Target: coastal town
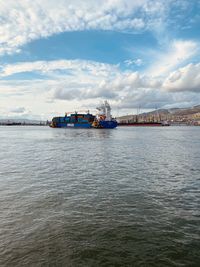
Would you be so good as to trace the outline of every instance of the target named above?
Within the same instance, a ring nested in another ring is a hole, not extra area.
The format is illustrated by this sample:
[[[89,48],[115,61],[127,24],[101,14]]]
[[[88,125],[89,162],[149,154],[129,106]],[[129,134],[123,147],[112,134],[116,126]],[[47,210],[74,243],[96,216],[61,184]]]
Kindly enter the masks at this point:
[[[167,124],[181,126],[181,125],[196,126],[200,126],[200,105],[189,108],[181,108],[165,109],[161,109],[155,110],[150,112],[131,115],[122,116],[117,118],[118,122],[121,123],[125,123],[129,124],[136,123],[155,123],[166,122]]]

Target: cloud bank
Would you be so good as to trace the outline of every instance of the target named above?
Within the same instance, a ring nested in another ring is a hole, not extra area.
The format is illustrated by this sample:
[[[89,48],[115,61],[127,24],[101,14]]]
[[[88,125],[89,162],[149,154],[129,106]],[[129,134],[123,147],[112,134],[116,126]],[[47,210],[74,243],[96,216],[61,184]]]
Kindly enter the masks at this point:
[[[72,1],[66,0],[37,0],[33,1],[29,0],[24,1],[18,0],[10,0],[1,2],[0,9],[0,37],[0,55],[6,54],[10,54],[15,52],[19,52],[21,47],[27,43],[40,38],[45,38],[54,34],[70,31],[97,30],[105,30],[124,31],[132,33],[145,30],[160,31],[163,26],[163,22],[166,18],[170,8],[173,8],[174,3],[178,4],[180,1],[174,1],[170,0],[166,1],[156,0],[136,0],[132,1],[128,0],[98,0],[94,1],[84,0],[86,1],[76,0]]]
[[[113,106],[127,109],[131,109],[140,107],[149,109],[169,107],[175,104],[184,106],[196,104],[200,101],[200,63],[194,64],[189,64],[170,73],[164,77],[157,77],[128,70],[121,70],[119,65],[113,65],[91,61],[77,60],[60,60],[56,61],[40,61],[12,64],[8,64],[1,67],[0,76],[3,83],[0,84],[0,91],[4,91],[5,95],[21,97],[35,95],[39,98],[44,99],[41,101],[52,103],[56,101],[64,100],[68,102],[73,101],[79,101],[83,104],[89,101],[104,99],[111,99]],[[23,73],[28,72],[34,73],[37,72],[44,74],[44,79],[40,80],[36,79],[33,81],[20,79],[18,82],[6,79],[17,73]]]

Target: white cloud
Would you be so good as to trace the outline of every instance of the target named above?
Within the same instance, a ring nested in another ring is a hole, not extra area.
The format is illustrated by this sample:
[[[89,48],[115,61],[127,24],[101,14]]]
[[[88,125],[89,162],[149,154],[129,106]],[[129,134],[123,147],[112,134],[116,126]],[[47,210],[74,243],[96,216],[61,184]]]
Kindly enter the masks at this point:
[[[109,73],[113,72],[118,69],[117,65],[112,65],[104,63],[94,62],[96,61],[80,60],[57,60],[53,61],[42,61],[28,62],[24,62],[12,64],[5,64],[1,66],[0,71],[0,77],[5,77],[13,74],[25,72],[39,72],[45,74],[52,74],[53,76],[53,72],[57,70],[66,70],[71,71],[71,74],[75,73],[83,71],[84,72],[90,74],[94,76],[98,75],[99,76],[107,76],[109,71]]]
[[[105,30],[128,31],[133,32],[144,29],[156,28],[155,26],[158,22],[162,21],[162,17],[166,10],[166,6],[170,4],[171,0],[169,0],[166,5],[160,0],[137,0],[133,1],[127,0],[98,0],[94,1],[68,0],[37,0],[33,1],[29,0],[24,1],[18,0],[9,0],[7,1],[2,1],[0,8],[0,15],[1,19],[0,28],[0,54],[18,52],[20,51],[20,47],[29,42],[36,39],[67,31],[88,30]]]
[[[185,62],[196,54],[198,50],[198,45],[196,42],[189,40],[190,41],[175,40],[173,42],[172,40],[170,47],[165,51],[163,53],[157,54],[151,67],[147,71],[149,75],[156,76],[163,76],[167,74],[178,66],[179,66]]]
[[[179,91],[200,92],[200,63],[196,64],[190,64],[171,73],[169,75],[165,80],[163,84],[163,88],[166,90],[171,91]]]
[[[141,66],[143,63],[142,59],[138,58],[139,59],[128,59],[123,62],[128,66],[134,65],[139,66]]]
[[[131,110],[140,108],[141,109],[154,109],[158,108],[191,107],[199,104],[200,102],[200,94],[195,93],[191,92],[184,93],[182,92],[176,93],[172,93],[164,91],[161,91],[157,89],[139,89],[141,90],[136,90],[132,92],[129,92],[124,98],[117,102],[117,106],[121,109],[127,109]]]
[[[18,113],[22,114],[20,113],[25,113],[26,109],[23,107],[13,107],[15,108],[11,108],[9,111],[12,113],[17,113],[20,114]]]

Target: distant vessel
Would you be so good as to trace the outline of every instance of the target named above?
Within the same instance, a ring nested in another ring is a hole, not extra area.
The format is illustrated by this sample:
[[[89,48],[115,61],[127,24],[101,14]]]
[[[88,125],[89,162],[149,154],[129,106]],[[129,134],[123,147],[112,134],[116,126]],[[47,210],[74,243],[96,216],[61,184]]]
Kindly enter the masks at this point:
[[[98,111],[96,116],[88,112],[86,114],[82,113],[77,113],[79,112],[71,113],[68,117],[67,112],[64,117],[54,117],[51,122],[50,127],[57,128],[108,128],[112,129],[117,127],[117,121],[111,117],[111,108],[108,102],[106,101],[99,106],[97,108]]]
[[[122,122],[117,124],[120,126],[137,126],[135,127],[140,126],[152,126],[150,127],[159,126],[170,126],[170,124],[165,122]]]
[[[149,126],[153,127],[158,126],[156,127],[161,126],[170,126],[170,124],[166,121],[154,121],[156,120],[150,121],[139,121],[138,119],[138,115],[136,115],[135,118],[135,120],[131,119],[132,120],[126,120],[118,121],[118,125],[121,126]]]

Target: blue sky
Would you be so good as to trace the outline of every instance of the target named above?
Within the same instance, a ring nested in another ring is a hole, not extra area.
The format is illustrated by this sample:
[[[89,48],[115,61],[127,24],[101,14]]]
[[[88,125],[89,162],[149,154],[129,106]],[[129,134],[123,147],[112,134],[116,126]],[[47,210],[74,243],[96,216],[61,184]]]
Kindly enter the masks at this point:
[[[133,1],[127,0],[87,1],[73,0],[42,0],[30,1],[10,0],[3,2],[0,6],[0,105],[1,117],[14,117],[48,119],[55,115],[63,114],[64,112],[87,108],[93,109],[100,101],[108,99],[112,106],[114,115],[133,113],[139,108],[145,111],[157,108],[186,107],[200,104],[200,53],[199,49],[200,35],[200,0],[194,0],[137,0]]]

